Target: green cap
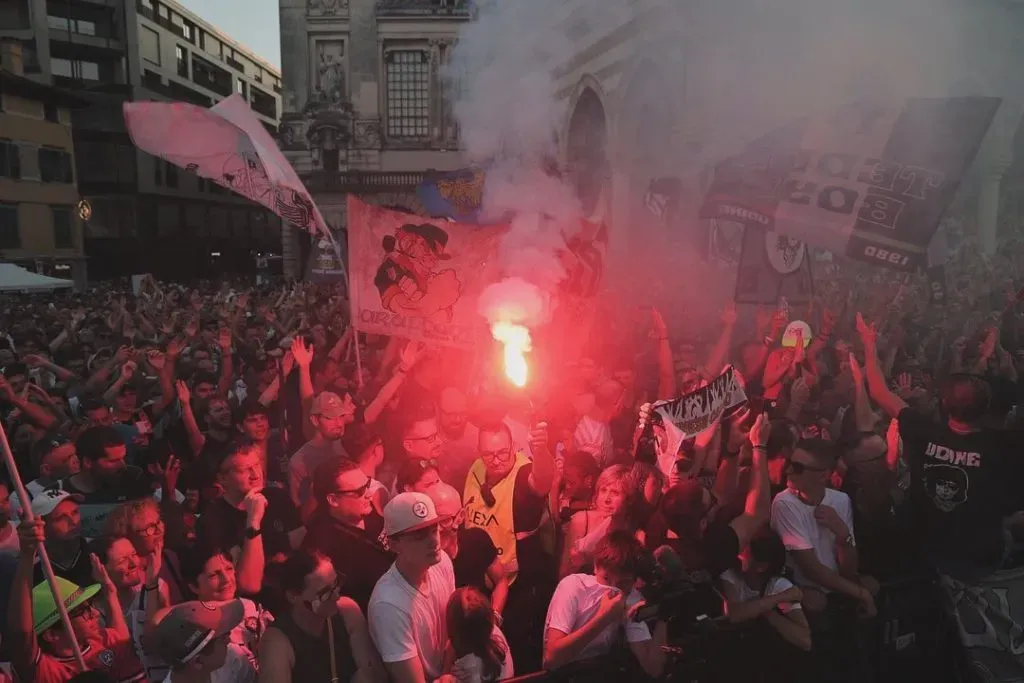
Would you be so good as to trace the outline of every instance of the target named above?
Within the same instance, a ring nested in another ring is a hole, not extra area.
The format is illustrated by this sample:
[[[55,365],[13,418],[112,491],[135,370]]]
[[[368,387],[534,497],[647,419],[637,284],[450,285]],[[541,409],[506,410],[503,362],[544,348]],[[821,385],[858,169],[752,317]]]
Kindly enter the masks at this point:
[[[36,634],[42,633],[60,620],[58,609],[52,592],[48,583],[44,581],[32,589],[32,597],[34,628]],[[66,609],[69,613],[94,597],[102,589],[98,583],[82,588],[70,581],[58,576],[56,580]]]

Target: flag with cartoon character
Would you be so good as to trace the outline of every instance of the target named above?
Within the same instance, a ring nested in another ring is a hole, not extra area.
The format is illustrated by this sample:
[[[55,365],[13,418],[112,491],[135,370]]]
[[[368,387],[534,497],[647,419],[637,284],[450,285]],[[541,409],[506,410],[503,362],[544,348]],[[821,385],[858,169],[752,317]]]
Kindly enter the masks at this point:
[[[350,195],[348,203],[350,274],[353,314],[356,328],[364,332],[397,336],[453,347],[469,347],[489,334],[486,323],[477,310],[479,292],[498,277],[497,250],[506,228],[502,226],[486,227],[434,220],[369,205]]]

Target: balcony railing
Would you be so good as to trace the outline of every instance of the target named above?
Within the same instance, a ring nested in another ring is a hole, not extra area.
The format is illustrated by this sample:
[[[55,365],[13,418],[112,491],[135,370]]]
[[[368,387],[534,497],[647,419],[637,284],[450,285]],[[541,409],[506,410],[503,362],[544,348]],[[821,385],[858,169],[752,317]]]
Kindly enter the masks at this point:
[[[278,119],[278,114],[276,100],[271,96],[254,87],[250,86],[250,105],[253,110],[269,118]]]
[[[469,0],[378,0],[375,6],[375,15],[386,17],[419,16],[462,17],[469,19],[472,15],[472,9],[473,3]]]
[[[231,56],[226,56],[225,61],[228,65],[237,70],[244,73],[244,65]]]
[[[414,191],[424,178],[424,172],[353,171],[316,171],[302,175],[302,180],[311,193],[326,192],[341,192],[360,193],[408,191]]]
[[[217,93],[226,97],[233,93],[232,78],[229,73],[204,60],[193,55],[192,62],[193,81],[198,85],[205,87]]]

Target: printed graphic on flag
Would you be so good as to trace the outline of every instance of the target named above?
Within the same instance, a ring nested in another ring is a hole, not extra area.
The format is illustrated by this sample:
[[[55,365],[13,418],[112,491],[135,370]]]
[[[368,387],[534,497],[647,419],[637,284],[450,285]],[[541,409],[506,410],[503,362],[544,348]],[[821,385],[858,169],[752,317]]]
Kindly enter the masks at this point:
[[[748,145],[743,152],[718,164],[700,212],[702,218],[721,218],[776,231],[857,260],[908,272],[926,265],[927,246],[972,161],[1001,102],[998,98],[912,98],[895,107],[858,103],[827,116],[806,116],[771,132]]]
[[[809,256],[805,243],[785,235],[755,227],[747,227],[744,232],[742,253],[740,259],[734,300],[738,303],[776,305],[783,297],[791,304],[806,303],[813,295],[813,280]]]
[[[368,333],[390,335],[446,346],[467,348],[490,335],[486,322],[477,309],[479,294],[486,285],[496,280],[499,275],[497,249],[508,227],[467,225],[443,220],[433,220],[369,205],[350,195],[348,201],[349,270],[353,317],[356,329]]]

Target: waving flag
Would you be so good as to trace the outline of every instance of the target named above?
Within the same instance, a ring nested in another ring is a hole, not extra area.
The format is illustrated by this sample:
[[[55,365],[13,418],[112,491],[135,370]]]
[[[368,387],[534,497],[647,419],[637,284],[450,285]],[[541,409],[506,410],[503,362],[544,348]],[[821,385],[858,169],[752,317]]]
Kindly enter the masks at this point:
[[[700,212],[701,217],[725,219],[776,232],[854,259],[904,271],[925,267],[927,247],[975,155],[1001,102],[998,98],[968,97],[960,98],[912,98],[896,106],[853,105],[830,116],[806,116],[757,139],[737,155],[718,164]]]
[[[181,102],[126,102],[123,107],[126,124],[135,145],[146,152],[212,181],[266,207],[284,220],[330,243],[340,258],[340,251],[331,231],[307,190],[270,135],[242,98],[237,93],[208,109]]]
[[[482,203],[486,173],[483,169],[468,168],[449,172],[429,171],[416,189],[418,199],[430,215],[449,217],[453,220],[470,223],[476,223]]]

